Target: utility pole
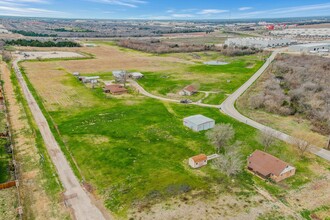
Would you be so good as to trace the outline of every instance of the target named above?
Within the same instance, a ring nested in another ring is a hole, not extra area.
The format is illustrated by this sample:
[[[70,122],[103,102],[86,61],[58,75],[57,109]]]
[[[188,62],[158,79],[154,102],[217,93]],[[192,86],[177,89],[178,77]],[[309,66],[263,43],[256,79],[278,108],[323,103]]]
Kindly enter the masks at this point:
[[[327,149],[330,150],[330,135],[329,137],[328,144],[327,145]]]

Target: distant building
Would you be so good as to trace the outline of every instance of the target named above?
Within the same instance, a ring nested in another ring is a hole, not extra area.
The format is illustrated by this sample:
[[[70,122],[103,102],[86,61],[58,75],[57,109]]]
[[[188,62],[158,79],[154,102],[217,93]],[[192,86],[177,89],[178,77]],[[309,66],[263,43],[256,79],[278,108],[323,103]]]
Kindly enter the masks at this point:
[[[207,156],[205,154],[201,154],[199,155],[194,156],[190,158],[189,159],[189,164],[192,168],[196,169],[194,168],[199,168],[203,166],[207,165]]]
[[[248,161],[248,169],[263,178],[267,179],[271,179],[276,182],[279,182],[285,179],[294,175],[296,170],[294,167],[283,161],[265,152],[258,150],[257,149],[254,153],[249,156]]]
[[[73,76],[77,76],[76,77],[80,75],[80,73],[79,72],[75,72],[74,71]]]
[[[227,65],[228,63],[227,62],[217,61],[208,61],[203,63],[206,65],[212,65],[216,66],[223,65]]]
[[[311,43],[309,44],[302,44],[290,46],[288,49],[291,52],[297,52],[314,53],[320,53],[329,52],[330,50],[330,43]]]
[[[189,85],[187,86],[179,92],[179,95],[184,96],[190,96],[198,92],[198,91],[193,85]]]
[[[128,90],[123,86],[115,84],[111,84],[113,85],[106,85],[104,88],[104,92],[106,93],[110,93],[114,95],[119,95],[127,93]]]
[[[144,77],[144,75],[142,73],[138,72],[131,72],[133,73],[129,73],[130,77],[134,79],[139,79]]]
[[[310,38],[321,38],[325,39],[330,37],[330,28],[291,28],[293,29],[289,29],[272,31],[271,34],[277,36],[287,36],[291,37]]]
[[[274,38],[255,38],[249,37],[251,38],[229,38],[229,39],[225,41],[225,45],[232,46],[237,46],[244,47],[242,46],[258,48],[262,49],[263,48],[267,48],[282,47],[290,45],[296,42],[290,39],[278,38],[280,39]]]
[[[93,76],[87,77],[88,76],[84,77],[80,77],[79,79],[84,83],[97,83],[99,78],[101,77],[97,76]]]
[[[128,73],[126,71],[122,70],[116,70],[112,71],[112,73],[116,81],[118,82],[122,81],[123,77],[126,77],[124,76]]]
[[[183,122],[184,126],[185,126],[193,130],[199,132],[197,131],[207,130],[212,128],[215,126],[215,122],[213,119],[206,117],[202,115],[196,115],[192,116],[184,118]]]
[[[96,44],[87,43],[82,45],[85,47],[96,47]]]

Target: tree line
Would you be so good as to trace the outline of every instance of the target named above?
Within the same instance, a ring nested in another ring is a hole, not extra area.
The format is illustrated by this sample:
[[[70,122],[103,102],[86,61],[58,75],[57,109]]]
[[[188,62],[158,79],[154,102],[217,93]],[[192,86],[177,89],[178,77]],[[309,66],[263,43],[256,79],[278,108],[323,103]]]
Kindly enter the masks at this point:
[[[59,35],[55,34],[47,34],[37,33],[32,31],[16,30],[12,30],[13,34],[14,33],[20,34],[24,36],[40,37],[56,37]]]
[[[53,41],[48,41],[30,40],[22,39],[19,39],[15,40],[9,40],[5,41],[6,46],[7,45],[18,46],[22,46],[41,47],[79,47],[82,46],[78,43],[70,41],[57,41],[59,42]]]
[[[165,53],[188,52],[216,51],[224,55],[229,56],[240,56],[253,54],[261,52],[261,50],[255,48],[241,47],[229,47],[225,45],[224,47],[212,45],[198,44],[179,43],[165,42],[158,39],[144,40],[124,39],[117,42],[118,46],[150,53],[162,54]]]
[[[309,120],[312,124],[312,129],[322,134],[328,135],[330,132],[330,82],[329,78],[330,68],[330,60],[324,57],[303,55],[299,56],[286,55],[284,54],[277,57],[275,61],[269,68],[270,76],[265,82],[263,82],[261,91],[250,97],[249,104],[251,108],[258,109],[263,109],[271,113],[283,115],[295,115]]]

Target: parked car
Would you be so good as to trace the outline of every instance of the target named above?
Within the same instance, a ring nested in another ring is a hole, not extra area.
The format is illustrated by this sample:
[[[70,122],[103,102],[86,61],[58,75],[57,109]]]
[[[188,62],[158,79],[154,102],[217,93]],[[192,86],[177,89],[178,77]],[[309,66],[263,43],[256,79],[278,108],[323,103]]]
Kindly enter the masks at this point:
[[[183,99],[185,100],[181,100],[180,103],[187,104],[192,103],[192,101],[188,99]]]

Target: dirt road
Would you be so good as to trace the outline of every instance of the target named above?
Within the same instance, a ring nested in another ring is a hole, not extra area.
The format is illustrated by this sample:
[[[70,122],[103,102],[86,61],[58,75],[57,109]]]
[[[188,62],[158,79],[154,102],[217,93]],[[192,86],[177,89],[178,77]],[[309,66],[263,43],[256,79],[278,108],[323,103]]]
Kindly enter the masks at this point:
[[[18,57],[14,62],[13,65],[19,82],[32,113],[36,123],[41,133],[47,148],[49,154],[56,168],[59,177],[65,190],[64,194],[66,199],[66,203],[72,210],[74,218],[78,220],[97,220],[110,219],[107,213],[101,211],[100,207],[97,207],[96,202],[92,196],[86,192],[80,184],[72,169],[69,164],[55,139],[50,129],[47,121],[27,86],[18,66],[18,62],[23,58]]]

